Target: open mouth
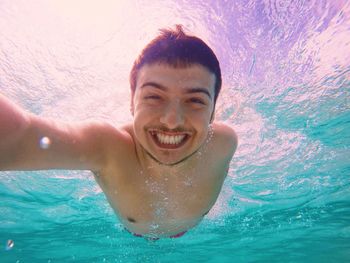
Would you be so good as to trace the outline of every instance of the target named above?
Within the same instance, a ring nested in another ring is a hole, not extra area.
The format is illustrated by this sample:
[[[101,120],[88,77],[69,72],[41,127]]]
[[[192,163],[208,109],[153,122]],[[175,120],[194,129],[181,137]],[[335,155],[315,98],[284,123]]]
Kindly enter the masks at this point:
[[[161,148],[170,149],[175,149],[179,148],[185,144],[188,140],[190,138],[190,134],[188,133],[181,132],[179,133],[175,133],[165,132],[157,130],[149,130],[150,134],[157,146]]]

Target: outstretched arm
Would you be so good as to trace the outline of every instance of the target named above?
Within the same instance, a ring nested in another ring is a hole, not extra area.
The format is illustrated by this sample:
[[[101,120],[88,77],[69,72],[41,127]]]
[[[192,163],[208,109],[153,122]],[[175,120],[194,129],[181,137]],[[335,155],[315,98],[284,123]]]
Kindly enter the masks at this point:
[[[109,125],[95,122],[84,123],[73,125],[42,118],[25,111],[0,94],[0,170],[29,170],[52,169],[86,169],[96,171],[100,170],[103,164],[105,158],[103,149],[104,131],[112,128]]]

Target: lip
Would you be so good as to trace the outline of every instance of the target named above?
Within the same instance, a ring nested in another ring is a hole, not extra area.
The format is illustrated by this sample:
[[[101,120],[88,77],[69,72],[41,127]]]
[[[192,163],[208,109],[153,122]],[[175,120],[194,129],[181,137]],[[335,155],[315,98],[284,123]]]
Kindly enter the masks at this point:
[[[187,142],[191,136],[191,134],[187,132],[168,132],[156,130],[149,130],[150,137],[151,137],[153,141],[159,148],[164,149],[170,150],[173,149],[173,150],[181,148]],[[162,143],[158,140],[157,135],[157,133],[161,133],[165,135],[174,136],[183,135],[185,136],[179,144],[170,144]]]

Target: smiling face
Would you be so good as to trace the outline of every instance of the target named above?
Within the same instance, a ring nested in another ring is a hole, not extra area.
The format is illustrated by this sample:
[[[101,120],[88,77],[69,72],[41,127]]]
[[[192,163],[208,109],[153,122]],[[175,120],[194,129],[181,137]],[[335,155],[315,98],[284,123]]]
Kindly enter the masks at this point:
[[[147,64],[142,67],[138,73],[135,93],[132,96],[132,112],[134,116],[134,131],[137,141],[145,152],[152,158],[165,165],[173,165],[185,160],[197,151],[205,141],[207,137],[209,129],[209,125],[213,118],[214,106],[214,95],[215,75],[201,65],[196,64],[183,68],[175,68],[165,64]]]

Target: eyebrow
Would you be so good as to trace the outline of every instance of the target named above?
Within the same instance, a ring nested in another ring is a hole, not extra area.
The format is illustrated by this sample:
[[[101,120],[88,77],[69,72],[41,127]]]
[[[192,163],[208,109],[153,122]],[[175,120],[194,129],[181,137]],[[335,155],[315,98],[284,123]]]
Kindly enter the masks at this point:
[[[199,87],[193,87],[189,88],[186,88],[186,93],[190,94],[195,93],[203,93],[207,95],[210,99],[212,98],[211,95],[207,89]],[[147,86],[150,86],[154,88],[159,89],[163,91],[166,91],[167,89],[166,87],[158,83],[154,82],[146,82],[142,84],[140,88],[143,88]]]

